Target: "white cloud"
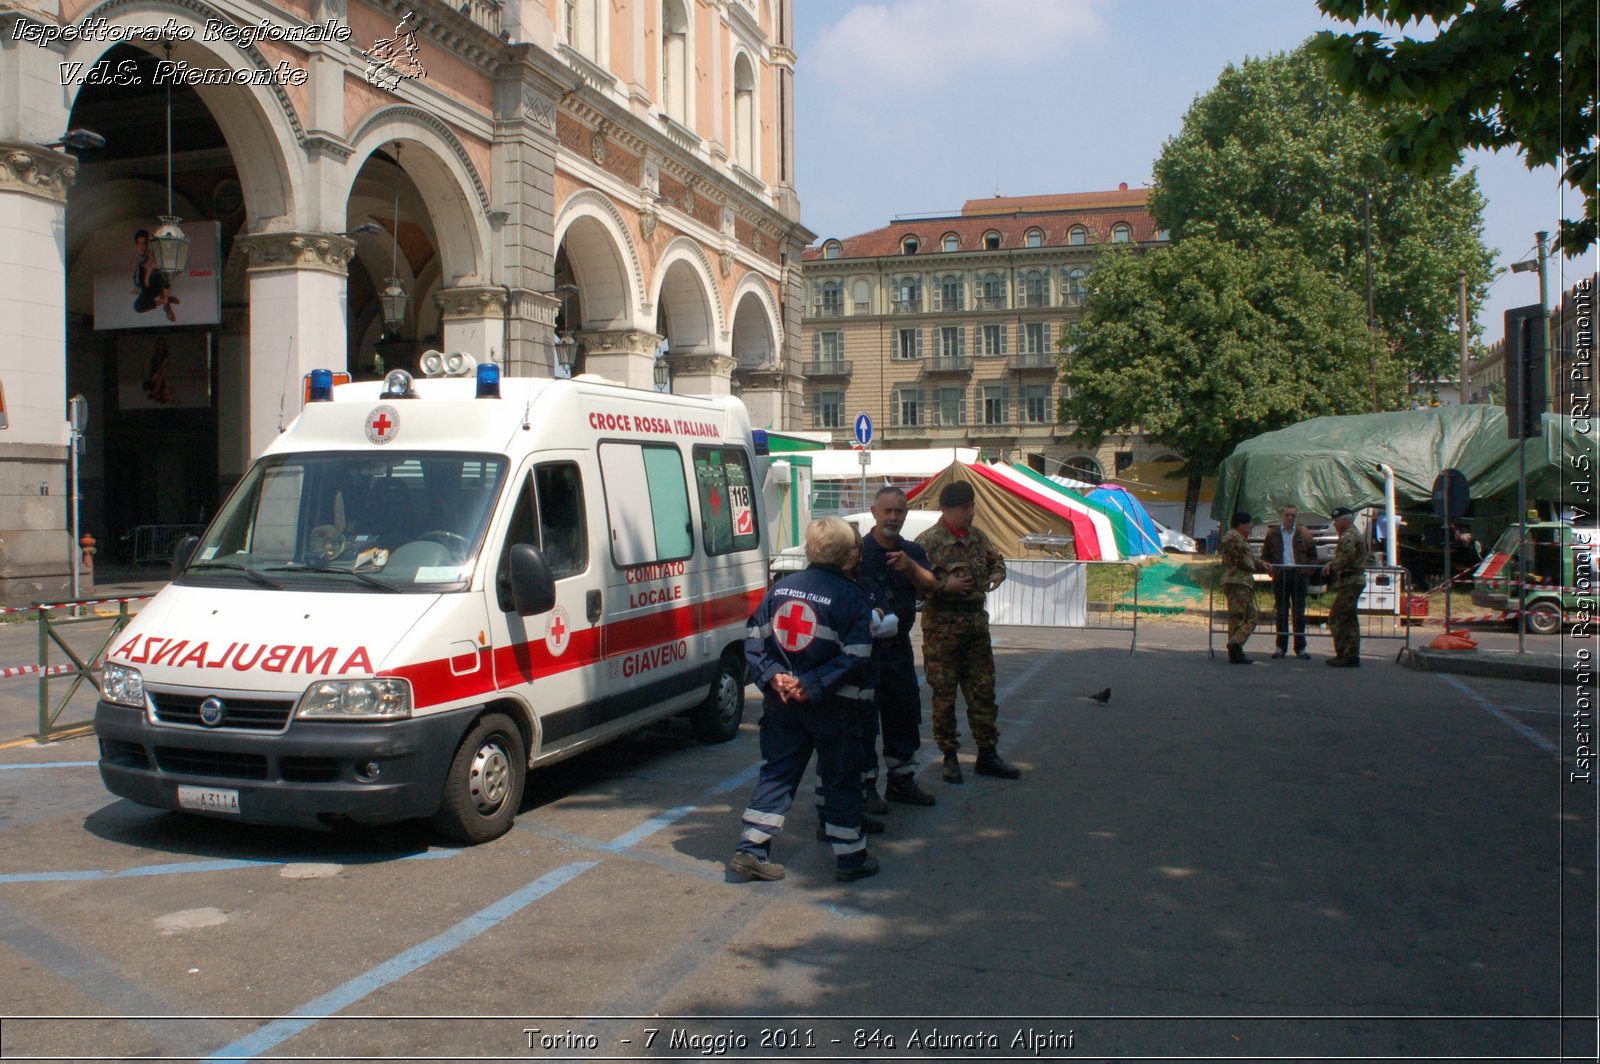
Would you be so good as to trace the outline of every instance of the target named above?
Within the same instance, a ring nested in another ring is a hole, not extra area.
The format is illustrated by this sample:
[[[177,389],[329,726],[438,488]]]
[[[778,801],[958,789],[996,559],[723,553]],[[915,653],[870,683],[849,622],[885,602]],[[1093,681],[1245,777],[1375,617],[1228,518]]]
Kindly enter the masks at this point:
[[[815,78],[814,87],[857,94],[931,88],[965,79],[975,71],[1004,71],[1035,62],[1052,51],[1062,55],[1069,46],[1103,39],[1106,30],[1095,0],[900,0],[855,6],[834,25],[822,30],[801,62]]]

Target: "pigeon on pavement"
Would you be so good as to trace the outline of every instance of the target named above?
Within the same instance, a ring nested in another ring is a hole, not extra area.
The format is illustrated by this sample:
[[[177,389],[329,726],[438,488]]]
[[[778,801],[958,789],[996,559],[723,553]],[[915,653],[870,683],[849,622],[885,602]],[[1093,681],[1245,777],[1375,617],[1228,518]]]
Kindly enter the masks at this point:
[[[1104,705],[1108,703],[1111,697],[1111,688],[1107,687],[1101,691],[1087,697],[1100,704]]]

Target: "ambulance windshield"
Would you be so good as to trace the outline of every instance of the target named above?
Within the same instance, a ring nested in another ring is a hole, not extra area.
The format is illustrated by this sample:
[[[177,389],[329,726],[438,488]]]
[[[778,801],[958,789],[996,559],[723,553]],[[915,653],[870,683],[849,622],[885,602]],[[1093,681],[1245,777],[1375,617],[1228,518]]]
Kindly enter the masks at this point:
[[[400,451],[376,455],[329,452],[292,453],[266,457],[254,465],[212,523],[180,578],[181,583],[256,586],[361,592],[443,592],[463,589],[469,581],[493,505],[506,475],[507,459],[494,455]]]

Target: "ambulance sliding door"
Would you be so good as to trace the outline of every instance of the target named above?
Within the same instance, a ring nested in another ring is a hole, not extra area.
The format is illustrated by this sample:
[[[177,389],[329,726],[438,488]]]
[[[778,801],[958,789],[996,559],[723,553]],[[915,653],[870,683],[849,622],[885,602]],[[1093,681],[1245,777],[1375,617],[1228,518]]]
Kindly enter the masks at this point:
[[[586,484],[578,456],[542,455],[522,479],[502,547],[490,611],[498,687],[503,690],[530,683],[534,686],[521,692],[540,719],[542,752],[557,748],[604,721],[600,625],[604,559],[593,557],[587,496],[598,488]],[[550,612],[523,618],[513,610],[509,590],[509,550],[517,542],[540,547],[555,579],[556,605]]]
[[[670,702],[680,709],[704,692],[710,680],[697,657],[691,577],[700,563],[695,557],[689,487],[682,451],[673,443],[661,442],[606,441],[598,447],[609,524],[611,562],[606,590],[604,654],[611,716],[622,717],[658,708]]]

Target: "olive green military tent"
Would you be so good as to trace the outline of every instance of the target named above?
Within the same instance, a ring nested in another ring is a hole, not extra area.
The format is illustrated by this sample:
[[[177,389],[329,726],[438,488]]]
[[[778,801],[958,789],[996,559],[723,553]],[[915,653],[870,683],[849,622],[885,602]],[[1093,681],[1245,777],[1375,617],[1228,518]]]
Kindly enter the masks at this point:
[[[1375,414],[1316,418],[1242,442],[1220,466],[1211,514],[1222,524],[1235,511],[1247,511],[1258,521],[1270,520],[1282,504],[1294,504],[1307,514],[1326,518],[1338,505],[1357,509],[1384,504],[1385,464],[1394,471],[1397,508],[1428,509],[1434,480],[1443,469],[1458,468],[1469,480],[1474,514],[1491,525],[1515,520],[1519,442],[1508,438],[1505,411],[1483,404]],[[1541,501],[1562,508],[1573,505],[1592,513],[1595,500],[1573,494],[1579,471],[1595,468],[1597,457],[1593,420],[1546,415],[1543,436],[1524,441],[1529,506]]]

